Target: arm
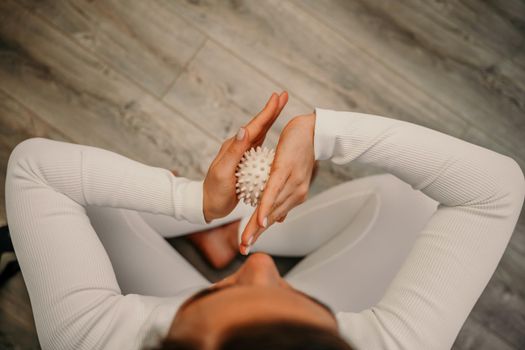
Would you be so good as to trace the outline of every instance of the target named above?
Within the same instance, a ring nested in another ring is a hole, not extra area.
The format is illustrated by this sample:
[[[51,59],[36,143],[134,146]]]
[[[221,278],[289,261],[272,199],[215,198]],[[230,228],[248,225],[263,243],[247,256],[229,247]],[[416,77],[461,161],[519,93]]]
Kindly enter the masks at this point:
[[[131,343],[119,344],[129,349],[138,345],[133,343],[140,336],[141,326],[147,322],[149,314],[164,300],[135,295],[122,295],[108,257],[85,213],[84,206],[89,205],[119,207],[169,215],[199,223],[204,222],[202,206],[202,183],[174,177],[168,170],[147,166],[111,152],[96,148],[42,139],[29,139],[18,145],[13,152],[9,161],[6,182],[6,206],[14,246],[28,288],[40,342],[44,349],[102,348],[116,346],[113,341],[127,339]]]
[[[493,273],[511,236],[521,210],[525,194],[525,183],[522,171],[514,159],[419,125],[388,118],[357,113],[331,111],[318,109],[314,140],[316,159],[331,159],[334,163],[343,164],[354,160],[383,168],[440,203],[436,212],[421,233],[406,261],[380,302],[372,308],[358,313],[340,314],[342,332],[358,347],[401,349],[449,349],[462,325]]]
[[[359,313],[339,313],[338,318],[341,332],[355,348],[386,349],[447,349],[451,347],[461,327],[494,271],[511,236],[521,210],[525,194],[525,182],[523,173],[517,163],[511,158],[431,129],[404,121],[368,114],[317,109],[316,115],[306,116],[304,124],[314,122],[309,132],[303,132],[303,143],[313,143],[314,159],[331,159],[334,163],[343,164],[355,161],[382,168],[439,202],[438,209],[421,233],[404,264],[378,304]],[[269,198],[262,216],[268,215],[273,202],[272,192],[281,186],[288,187],[277,181],[278,185],[266,194]],[[269,214],[271,221],[284,213]],[[279,178],[277,169],[272,169],[272,176]],[[274,163],[279,161],[279,145]],[[282,152],[281,158],[285,164],[286,152]],[[287,140],[279,139],[279,143],[287,144]]]

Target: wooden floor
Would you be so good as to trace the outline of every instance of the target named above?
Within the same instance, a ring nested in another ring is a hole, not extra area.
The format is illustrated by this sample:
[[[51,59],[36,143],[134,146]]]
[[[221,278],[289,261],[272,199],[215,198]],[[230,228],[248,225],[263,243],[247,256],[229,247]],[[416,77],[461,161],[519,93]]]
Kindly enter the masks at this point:
[[[1,0],[0,11],[0,225],[5,224],[3,187],[7,158],[12,148],[25,137],[40,136],[103,147],[155,166],[177,169],[184,177],[201,178],[220,143],[259,109],[272,91],[289,90],[291,99],[278,126],[294,115],[308,112],[315,106],[380,114],[420,124],[513,157],[525,170],[525,2],[521,0],[439,0],[419,1],[359,0],[229,1],[53,0]],[[457,349],[525,349],[525,220],[522,215],[510,244],[494,276],[466,322],[453,348]],[[38,344],[23,280],[19,274],[0,290],[0,349],[38,349]],[[381,172],[354,164],[340,168],[324,162],[312,189],[314,193],[346,180]],[[275,144],[279,126],[269,135],[269,144]],[[210,279],[221,275],[207,269]],[[182,250],[185,242],[173,242]],[[200,258],[193,254],[197,265]]]

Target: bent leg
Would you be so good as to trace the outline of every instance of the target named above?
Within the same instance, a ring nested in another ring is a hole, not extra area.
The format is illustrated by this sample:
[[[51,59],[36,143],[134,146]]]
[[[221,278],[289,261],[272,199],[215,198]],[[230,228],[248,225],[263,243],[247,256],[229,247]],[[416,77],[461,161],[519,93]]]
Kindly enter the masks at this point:
[[[252,252],[262,251],[272,255],[285,256],[304,256],[313,252],[351,224],[355,217],[362,209],[374,194],[375,188],[375,182],[380,181],[380,177],[385,175],[379,175],[358,179],[335,186],[313,197],[289,212],[285,222],[273,224],[269,229],[265,231],[251,249]],[[248,220],[248,218],[241,220],[240,229],[241,233]]]
[[[187,222],[188,221],[178,220],[169,216],[140,212],[139,213],[145,222],[155,231],[163,237],[175,237],[209,229],[223,225],[227,223],[241,219],[250,216],[254,209],[250,206],[243,203],[239,202],[235,209],[230,214],[223,218],[217,219],[208,224],[195,224]]]
[[[204,287],[210,283],[192,266],[160,235],[155,231],[144,221],[139,212],[125,209],[101,207],[87,207],[87,214],[110,259],[120,287],[123,294],[138,294],[163,297],[175,295],[189,288]]]
[[[414,244],[416,238],[437,208],[438,203],[421,192],[413,189],[407,184],[391,174],[381,174],[354,180],[345,189],[350,192],[354,190],[351,184],[356,183],[357,188],[369,188],[369,195],[357,213],[352,213],[352,218],[346,227],[305,258],[290,271],[286,278],[293,286],[324,301],[336,311],[360,311],[377,303],[396,274]],[[346,208],[339,205],[336,209],[340,215],[345,215]],[[321,216],[318,220],[324,220]]]

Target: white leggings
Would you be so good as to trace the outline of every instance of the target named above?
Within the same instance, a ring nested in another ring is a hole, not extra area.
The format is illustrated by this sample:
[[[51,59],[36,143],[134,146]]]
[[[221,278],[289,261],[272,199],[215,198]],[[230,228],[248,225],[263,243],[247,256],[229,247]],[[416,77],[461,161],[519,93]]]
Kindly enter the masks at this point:
[[[284,223],[272,225],[258,240],[251,251],[261,251],[278,256],[305,256],[285,277],[293,286],[325,302],[336,311],[350,311],[357,312],[374,305],[379,301],[405,259],[416,237],[438,207],[437,202],[389,173],[361,178],[338,185],[313,197],[291,211]],[[177,220],[171,217],[115,208],[89,207],[87,211],[91,221],[110,258],[122,292],[158,296],[174,295],[186,289],[200,286],[204,287],[211,284],[167,242],[163,237],[175,237],[241,219],[239,231],[242,231],[254,208],[241,203],[231,214],[208,225],[197,225]]]

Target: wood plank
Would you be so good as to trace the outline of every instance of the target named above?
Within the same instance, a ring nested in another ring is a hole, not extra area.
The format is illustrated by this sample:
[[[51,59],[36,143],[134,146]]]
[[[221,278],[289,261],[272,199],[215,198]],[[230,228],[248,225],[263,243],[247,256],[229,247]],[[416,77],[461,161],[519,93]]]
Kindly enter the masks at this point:
[[[7,220],[5,208],[5,178],[7,167],[7,162],[9,157],[10,151],[4,144],[0,143],[0,227],[7,225]]]
[[[25,139],[32,137],[44,137],[51,138],[62,141],[71,141],[66,136],[59,132],[51,126],[42,121],[31,111],[24,107],[0,90],[0,227],[7,224],[5,209],[5,178],[7,167],[7,161],[12,150],[17,144]]]
[[[512,133],[509,129],[508,138],[513,140],[517,146],[511,149],[507,147],[507,145],[502,144],[499,138],[495,138],[490,129],[482,124],[482,125],[470,125],[461,136],[461,139],[466,141],[508,156],[517,161],[521,167],[525,172],[525,150],[523,147],[525,143],[524,139],[525,133]]]
[[[0,142],[11,152],[16,145],[27,138],[36,137],[43,137],[71,143],[71,139],[51,125],[42,120],[38,115],[24,106],[2,91],[0,91]]]
[[[115,151],[133,159],[155,166],[183,168],[190,176],[202,176],[202,162],[207,161],[217,150],[217,141],[187,121],[176,111],[163,106],[151,96],[74,43],[43,21],[24,10],[12,1],[0,2],[0,38],[2,42],[0,58],[0,88],[32,110],[37,111],[43,120],[78,143],[96,146]]]
[[[495,11],[485,1],[471,0],[460,1],[448,0],[426,2],[424,6],[418,0],[409,0],[392,2],[387,0],[360,1],[360,2],[390,18],[399,25],[407,27],[422,47],[429,47],[437,53],[441,53],[452,59],[467,65],[473,65],[481,69],[486,68],[513,54],[524,43],[523,28],[515,25],[507,17]]]
[[[504,153],[523,154],[521,147],[525,133],[525,124],[522,117],[525,112],[525,90],[518,76],[525,75],[525,70],[514,64],[508,64],[498,69],[503,56],[508,61],[525,35],[521,33],[501,17],[485,13],[486,7],[480,2],[468,5],[457,2],[453,4],[447,2],[437,9],[433,7],[435,2],[425,6],[407,5],[402,2],[380,1],[330,1],[330,6],[315,0],[293,1],[298,6],[303,8],[363,51],[369,53],[419,88],[445,105],[470,123],[490,134],[502,147]],[[474,60],[480,59],[479,49],[491,56],[489,62],[479,63],[459,61],[457,55]],[[506,41],[498,38],[510,36],[509,40],[516,42],[510,47],[491,47],[495,36],[499,44]],[[478,29],[492,31],[490,36],[481,35]],[[492,57],[497,48],[503,54]],[[506,66],[513,70],[510,74],[505,71]],[[472,21],[475,16],[479,22]],[[525,162],[520,163],[525,167]]]
[[[511,81],[518,86],[521,91],[525,90],[525,45],[520,51],[495,65],[494,70],[498,71],[501,75]],[[517,103],[523,106],[523,94],[516,99],[516,103]]]
[[[496,275],[489,283],[468,318],[477,320],[485,329],[489,330],[503,339],[508,344],[517,349],[521,349],[525,348],[525,338],[523,334],[525,327],[525,300],[520,297],[514,290],[513,285],[501,280]]]
[[[496,349],[501,350],[511,350],[516,349],[505,342],[505,341],[496,335],[489,331],[481,324],[475,320],[469,318],[464,325],[455,342],[451,350],[492,350]]]
[[[466,123],[447,108],[425,94],[401,77],[377,62],[373,57],[352,46],[343,38],[332,30],[321,24],[307,13],[291,3],[274,1],[260,2],[223,2],[219,1],[195,2],[170,2],[166,0],[158,0],[170,5],[169,9],[187,19],[214,40],[219,43],[277,83],[295,94],[308,104],[335,109],[356,110],[369,113],[386,115],[428,126],[453,135],[458,135],[465,128]]]
[[[129,77],[157,96],[161,96],[167,89],[205,40],[204,36],[177,16],[173,16],[159,3],[146,2],[138,0],[130,1],[65,1],[46,1],[24,0],[22,2],[26,7],[51,23],[101,59],[115,70]]]
[[[225,139],[235,133],[238,128],[244,124],[261,109],[265,101],[272,92],[282,90],[279,86],[214,42],[207,42],[164,98],[164,101],[183,113],[219,139]],[[337,166],[329,162],[322,162],[317,179],[312,188],[311,195],[349,179],[369,175],[372,170],[368,167],[354,164],[345,167]],[[281,129],[293,116],[308,113],[314,108],[303,103],[291,93],[289,102],[269,134],[265,144],[271,147],[275,147]]]
[[[525,29],[525,3],[521,0],[486,0],[485,2],[488,7],[494,12],[498,13],[502,17],[508,18],[511,23],[517,28]]]
[[[236,132],[239,127],[245,124],[255,115],[259,112],[272,92],[282,92],[282,88],[214,42],[208,41],[165,96],[164,101],[192,119],[200,126],[221,139],[227,138]],[[274,132],[271,137],[273,145],[277,139],[279,130],[294,116],[311,112],[313,107],[304,104],[292,94],[289,97],[289,102],[274,125]]]
[[[10,349],[16,350],[20,349],[35,350],[40,349],[29,298],[25,284],[21,273],[18,273],[8,281],[0,290],[0,347],[7,350]]]

